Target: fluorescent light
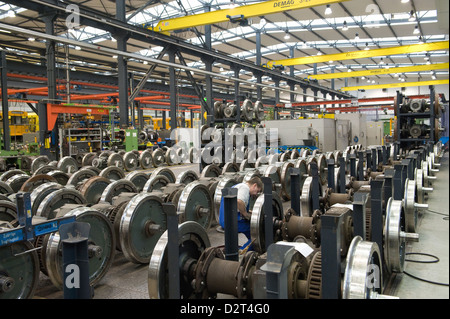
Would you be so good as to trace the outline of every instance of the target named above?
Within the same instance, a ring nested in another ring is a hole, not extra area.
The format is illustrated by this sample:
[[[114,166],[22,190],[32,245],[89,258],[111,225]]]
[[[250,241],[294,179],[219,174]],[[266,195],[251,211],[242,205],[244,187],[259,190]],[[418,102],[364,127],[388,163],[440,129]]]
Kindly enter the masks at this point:
[[[408,0],[401,0],[401,3],[408,3],[410,1]]]

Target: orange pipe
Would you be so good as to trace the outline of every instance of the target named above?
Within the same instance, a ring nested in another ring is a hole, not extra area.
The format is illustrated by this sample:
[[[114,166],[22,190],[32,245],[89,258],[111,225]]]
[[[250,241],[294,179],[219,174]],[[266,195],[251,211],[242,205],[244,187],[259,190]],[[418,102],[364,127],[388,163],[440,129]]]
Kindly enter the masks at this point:
[[[113,92],[109,93],[96,94],[84,95],[71,95],[70,98],[71,101],[82,100],[95,100],[102,99],[106,97],[114,96],[118,96],[120,94],[117,92]]]

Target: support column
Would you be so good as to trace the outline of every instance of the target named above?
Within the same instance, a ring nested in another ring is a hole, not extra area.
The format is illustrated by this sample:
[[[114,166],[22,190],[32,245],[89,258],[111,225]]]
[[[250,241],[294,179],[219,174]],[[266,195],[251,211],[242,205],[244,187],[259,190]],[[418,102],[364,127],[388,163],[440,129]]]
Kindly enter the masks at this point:
[[[206,89],[206,103],[208,108],[206,111],[208,115],[214,115],[213,108],[214,103],[213,98],[213,78],[209,75],[205,75]],[[211,25],[205,25],[205,46],[207,50],[212,50]],[[204,57],[205,71],[212,72],[213,59],[210,57]],[[211,8],[208,4],[205,7],[205,12],[210,12]],[[205,119],[201,113],[202,124],[205,123]],[[239,107],[239,105],[236,106]]]
[[[175,68],[173,67],[169,67],[169,81],[170,103],[170,124],[171,130],[173,130],[177,128],[177,107],[176,103],[177,101],[176,78]],[[170,48],[168,52],[169,56],[169,62],[171,63],[175,63],[175,50],[174,48]]]
[[[2,103],[3,125],[3,149],[6,151],[10,151],[10,140],[9,117],[7,116],[9,113],[8,97],[7,92],[7,72],[6,55],[4,51],[0,51],[1,56],[0,57],[0,77],[1,85]]]
[[[119,108],[120,128],[127,128],[129,124],[128,117],[128,74],[127,61],[124,57],[119,55],[117,59],[118,69],[118,76],[119,98]],[[117,39],[117,50],[127,52],[127,41],[129,37],[126,32],[120,32],[113,36]],[[125,5],[125,0],[116,0],[116,19],[124,22],[126,21],[125,14],[126,10]]]
[[[256,34],[256,65],[260,66],[262,63],[261,44],[261,31],[257,29]],[[257,98],[258,100],[262,100],[262,88],[261,86],[257,86]],[[258,74],[254,74],[256,77],[258,85],[262,83],[262,76],[259,72]]]
[[[240,106],[240,83],[237,81],[236,80],[234,84],[235,96],[235,102],[237,106]],[[240,73],[240,69],[239,66],[236,65],[234,71],[234,76],[235,78],[239,78]]]
[[[57,97],[56,86],[56,46],[54,40],[46,40],[46,62],[47,72],[48,98],[52,104]],[[55,32],[54,23],[57,17],[57,14],[53,12],[44,14],[41,19],[44,21],[45,25],[46,34],[50,35],[54,35]]]

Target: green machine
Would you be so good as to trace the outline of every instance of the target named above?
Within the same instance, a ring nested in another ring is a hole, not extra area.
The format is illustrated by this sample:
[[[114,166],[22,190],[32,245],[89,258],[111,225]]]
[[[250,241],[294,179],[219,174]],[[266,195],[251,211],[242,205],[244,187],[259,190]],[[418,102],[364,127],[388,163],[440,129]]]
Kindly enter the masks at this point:
[[[135,129],[126,129],[125,132],[125,150],[127,151],[138,150],[138,131]]]

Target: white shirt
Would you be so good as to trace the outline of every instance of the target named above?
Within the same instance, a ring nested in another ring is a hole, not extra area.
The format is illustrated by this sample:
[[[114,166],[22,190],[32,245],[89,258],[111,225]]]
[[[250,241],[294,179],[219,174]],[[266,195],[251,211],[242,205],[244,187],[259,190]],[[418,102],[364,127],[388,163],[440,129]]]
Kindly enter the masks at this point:
[[[233,187],[238,189],[237,198],[239,200],[243,201],[246,207],[248,205],[250,197],[250,189],[247,183],[241,183],[236,185]]]

